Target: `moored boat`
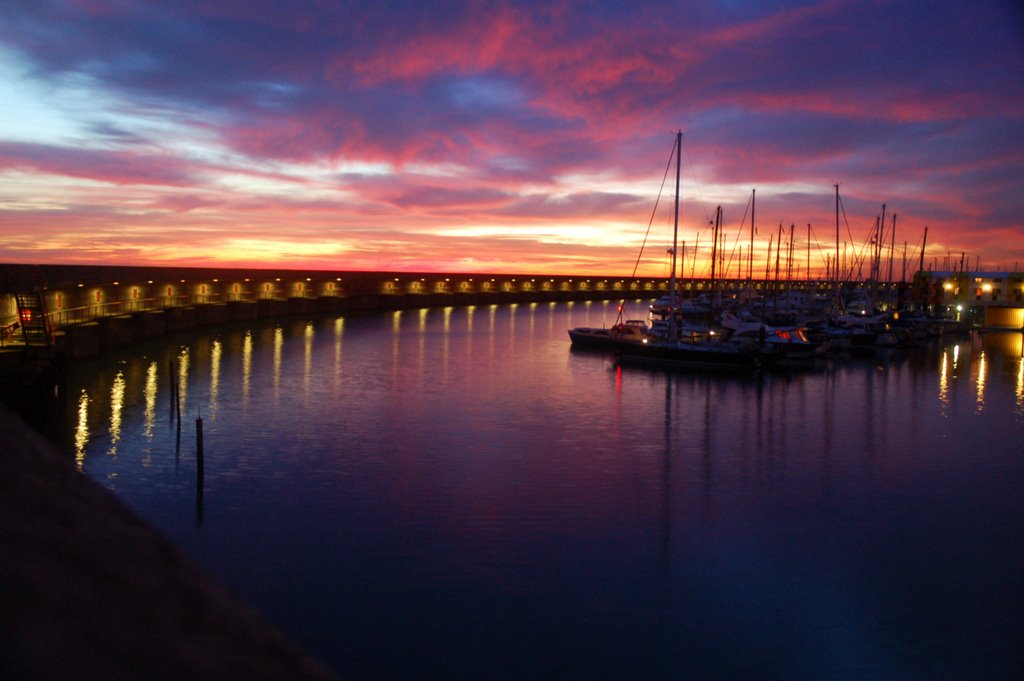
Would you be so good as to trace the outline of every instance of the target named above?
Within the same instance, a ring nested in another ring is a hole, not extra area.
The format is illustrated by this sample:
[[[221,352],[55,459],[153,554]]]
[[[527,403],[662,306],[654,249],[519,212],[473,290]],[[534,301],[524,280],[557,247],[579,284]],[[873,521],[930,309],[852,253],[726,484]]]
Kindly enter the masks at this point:
[[[703,367],[708,368],[750,370],[770,366],[784,357],[784,352],[753,340],[728,338],[718,335],[695,335],[671,339],[659,339],[623,344],[619,349],[618,356],[621,362],[655,365],[670,368]]]
[[[614,351],[624,344],[636,342],[654,338],[645,320],[633,320],[617,323],[609,327],[579,327],[567,330],[574,348],[582,348]]]

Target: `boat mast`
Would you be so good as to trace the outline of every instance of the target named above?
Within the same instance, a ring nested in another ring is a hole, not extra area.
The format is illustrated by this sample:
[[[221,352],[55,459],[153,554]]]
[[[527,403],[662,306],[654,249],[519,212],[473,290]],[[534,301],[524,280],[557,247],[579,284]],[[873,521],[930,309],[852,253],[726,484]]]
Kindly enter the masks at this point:
[[[895,251],[895,238],[897,218],[897,213],[893,212],[892,219],[892,226],[890,234],[890,247],[889,252],[888,277],[887,302],[890,308],[894,306],[895,300],[893,283],[893,274]]]
[[[754,246],[756,206],[756,189],[752,189],[751,210],[751,225],[750,248],[748,256],[749,263],[748,268],[748,278],[750,281],[750,285],[753,286],[753,278],[752,274],[753,270],[753,258]]]
[[[833,267],[835,282],[835,289],[836,301],[837,307],[840,288],[840,271],[839,267],[840,241],[840,229],[839,212],[840,214],[839,184],[835,183],[835,222],[836,246],[835,257]]]
[[[722,209],[719,205],[716,209],[713,231],[712,261],[711,266],[711,280],[710,284],[711,296],[709,308],[709,317],[708,321],[710,329],[716,306],[716,263],[718,256],[717,251],[722,214]]]
[[[921,250],[919,264],[919,271],[924,273],[925,259],[925,250],[926,246],[928,229],[927,224],[924,229],[924,232]]]
[[[676,337],[675,322],[676,294],[676,276],[678,233],[680,188],[682,131],[678,130],[676,137],[676,171],[675,194],[674,222],[671,263],[670,288],[669,327],[670,337]]]

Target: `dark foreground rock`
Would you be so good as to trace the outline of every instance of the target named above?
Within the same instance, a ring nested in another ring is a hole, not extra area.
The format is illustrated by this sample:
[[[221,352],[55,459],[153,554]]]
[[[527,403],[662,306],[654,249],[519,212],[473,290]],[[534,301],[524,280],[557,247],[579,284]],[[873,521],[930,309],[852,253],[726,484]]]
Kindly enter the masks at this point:
[[[97,679],[243,679],[247,680],[330,679],[334,677],[285,639],[278,631],[190,562],[171,543],[127,509],[113,495],[76,470],[72,462],[0,404],[0,680]]]

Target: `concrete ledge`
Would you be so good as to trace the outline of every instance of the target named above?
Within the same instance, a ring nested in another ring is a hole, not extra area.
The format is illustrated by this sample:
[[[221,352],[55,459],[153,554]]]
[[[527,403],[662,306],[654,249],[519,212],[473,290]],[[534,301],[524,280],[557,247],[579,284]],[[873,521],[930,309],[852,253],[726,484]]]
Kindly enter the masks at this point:
[[[317,301],[317,308],[320,313],[342,313],[348,311],[347,299],[337,296],[320,296]]]
[[[98,356],[100,347],[100,339],[99,324],[95,322],[87,322],[80,324],[65,328],[65,337],[68,354],[72,359],[78,359]]]
[[[318,313],[318,300],[314,298],[304,298],[295,297],[287,299],[288,315],[311,315]]]
[[[248,321],[257,319],[257,314],[258,304],[254,301],[245,301],[237,300],[227,302],[228,316],[229,321]]]
[[[5,408],[0,405],[0,426],[6,437],[0,465],[0,557],[0,595],[0,678],[24,681],[68,679],[116,681],[134,679],[212,679],[225,680],[332,679],[332,675],[186,559],[179,550],[120,503],[114,496],[76,470],[71,462]]]
[[[185,331],[195,328],[197,324],[197,308],[192,306],[166,308],[165,312],[166,321],[166,330],[172,332]]]
[[[198,324],[202,326],[212,326],[226,324],[229,318],[229,312],[227,303],[212,303],[200,305],[196,308],[197,314]]]
[[[286,300],[282,299],[275,299],[265,298],[257,300],[257,317],[261,319],[281,317],[288,313],[288,304]]]
[[[100,347],[104,349],[129,345],[132,341],[132,319],[131,315],[120,315],[116,316],[99,318]]]
[[[167,326],[165,310],[160,309],[142,312],[133,315],[133,336],[135,340],[139,340],[158,337],[166,333]]]

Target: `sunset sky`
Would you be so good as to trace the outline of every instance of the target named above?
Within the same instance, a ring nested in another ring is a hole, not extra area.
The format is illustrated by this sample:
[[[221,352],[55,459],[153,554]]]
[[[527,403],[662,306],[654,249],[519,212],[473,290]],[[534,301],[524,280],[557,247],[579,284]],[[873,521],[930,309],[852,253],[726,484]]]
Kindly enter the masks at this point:
[[[723,206],[727,252],[734,261],[748,256],[751,190],[756,190],[755,270],[766,267],[769,240],[794,223],[800,268],[805,266],[808,223],[817,242],[811,249],[812,270],[835,248],[835,187],[843,198],[841,235],[851,253],[862,251],[883,204],[897,215],[897,257],[916,260],[925,226],[929,227],[927,261],[943,269],[947,252],[988,269],[1024,268],[1024,13],[1014,1],[697,0],[685,2],[465,2],[290,0],[5,0],[0,5],[0,262],[273,266],[349,270],[630,274],[653,216],[641,273],[664,275],[671,236],[671,182],[654,213],[677,129],[684,134],[681,240],[706,248],[716,205]]]

